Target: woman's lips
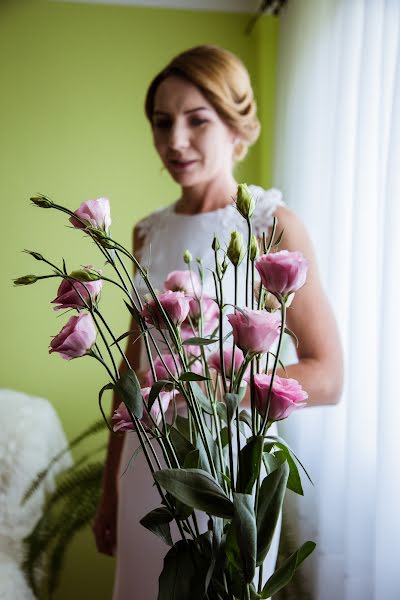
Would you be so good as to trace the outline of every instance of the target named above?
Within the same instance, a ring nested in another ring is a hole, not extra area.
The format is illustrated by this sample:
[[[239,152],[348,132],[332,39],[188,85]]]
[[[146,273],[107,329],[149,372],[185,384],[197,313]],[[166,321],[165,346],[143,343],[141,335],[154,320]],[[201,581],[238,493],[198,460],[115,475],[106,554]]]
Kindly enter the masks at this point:
[[[182,172],[191,169],[189,168],[197,162],[196,160],[169,160],[169,163],[171,167],[174,171],[177,171]]]

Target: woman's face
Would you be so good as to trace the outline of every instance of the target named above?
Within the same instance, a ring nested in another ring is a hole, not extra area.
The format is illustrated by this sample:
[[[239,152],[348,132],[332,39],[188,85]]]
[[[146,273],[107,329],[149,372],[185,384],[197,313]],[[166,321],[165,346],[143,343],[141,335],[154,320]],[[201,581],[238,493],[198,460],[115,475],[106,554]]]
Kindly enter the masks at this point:
[[[213,107],[206,99],[197,87],[181,78],[170,76],[159,85],[155,97],[152,125],[154,144],[163,163],[175,181],[184,187],[191,187],[199,184],[203,184],[222,176],[231,175],[233,164],[233,153],[235,134],[226,126]]]

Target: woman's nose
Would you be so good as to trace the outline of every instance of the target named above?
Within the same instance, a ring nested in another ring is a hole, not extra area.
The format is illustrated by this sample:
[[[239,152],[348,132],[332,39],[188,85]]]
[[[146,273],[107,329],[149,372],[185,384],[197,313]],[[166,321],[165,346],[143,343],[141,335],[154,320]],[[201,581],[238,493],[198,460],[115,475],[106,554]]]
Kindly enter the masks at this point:
[[[171,128],[169,133],[168,144],[171,149],[176,150],[182,149],[188,147],[189,143],[189,137],[188,133],[187,128],[180,124],[176,123]]]

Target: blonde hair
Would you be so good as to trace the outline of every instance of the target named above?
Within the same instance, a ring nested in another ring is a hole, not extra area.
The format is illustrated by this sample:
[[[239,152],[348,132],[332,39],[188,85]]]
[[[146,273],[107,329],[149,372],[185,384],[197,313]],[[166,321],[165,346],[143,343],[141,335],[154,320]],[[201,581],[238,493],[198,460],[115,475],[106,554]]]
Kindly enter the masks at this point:
[[[240,138],[234,149],[234,160],[242,160],[247,152],[249,146],[257,140],[260,130],[260,124],[256,112],[256,105],[248,71],[238,57],[225,49],[210,45],[201,45],[187,50],[174,57],[166,67],[155,76],[148,89],[145,101],[145,111],[147,117],[152,124],[155,98],[158,87],[167,77],[174,76],[185,79],[197,87],[214,108],[226,125],[234,131]]]

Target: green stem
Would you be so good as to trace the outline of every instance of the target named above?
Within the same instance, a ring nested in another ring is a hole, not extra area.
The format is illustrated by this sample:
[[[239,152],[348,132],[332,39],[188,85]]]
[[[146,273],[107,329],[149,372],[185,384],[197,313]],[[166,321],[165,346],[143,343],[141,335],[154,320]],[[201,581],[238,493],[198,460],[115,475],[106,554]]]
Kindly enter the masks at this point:
[[[245,304],[247,308],[249,305],[248,298],[249,286],[249,282],[250,260],[250,249],[252,232],[252,228],[251,219],[247,217],[248,233],[247,253],[246,264],[246,281],[245,300]]]
[[[214,279],[216,286],[216,291],[217,301],[219,296],[219,303],[218,301],[219,309],[219,346],[221,369],[221,373],[224,391],[225,394],[228,390],[228,385],[227,387],[225,368],[223,350],[223,294],[222,279],[219,270],[217,250],[214,250],[215,263],[216,267],[216,275],[214,272]],[[216,277],[218,281],[217,285]]]
[[[281,301],[281,327],[278,345],[273,367],[271,377],[267,400],[267,403],[265,413],[263,417],[262,424],[260,430],[258,434],[264,436],[266,432],[268,425],[268,416],[273,387],[273,383],[279,361],[279,357],[283,338],[285,328],[286,318],[286,305],[285,301]]]
[[[263,563],[262,563],[259,568],[259,572],[258,589],[258,593],[261,594],[263,585]]]
[[[114,383],[116,383],[117,380],[108,366],[104,360],[99,356],[92,351],[88,353],[88,355],[94,358],[104,366],[113,382]]]
[[[97,307],[93,307],[93,312],[97,314],[106,328],[108,332],[112,338],[114,343],[119,351],[124,362],[128,369],[131,370],[131,366],[125,354],[120,345],[117,341],[111,329],[101,313],[98,309]]]
[[[240,489],[241,466],[240,449],[241,451],[240,442],[239,415],[239,404],[236,409],[236,432],[237,454],[238,459],[237,470],[237,474],[236,487]],[[238,267],[236,264],[234,267],[234,297],[235,313],[238,300]],[[231,371],[231,375],[230,392],[232,389],[234,378],[234,363],[236,346],[233,342],[232,357]],[[246,270],[246,305],[247,307],[248,293],[248,267]],[[248,257],[249,255],[249,247],[248,249]]]

